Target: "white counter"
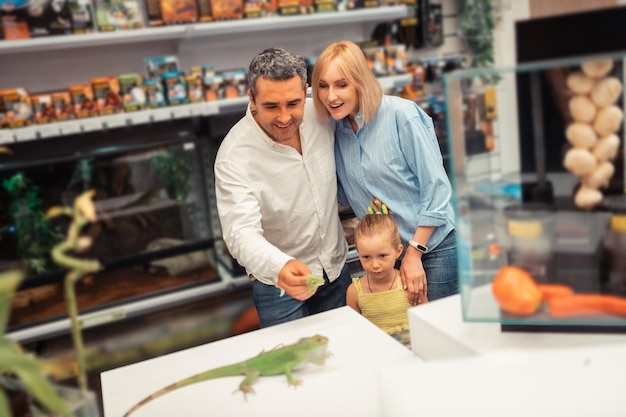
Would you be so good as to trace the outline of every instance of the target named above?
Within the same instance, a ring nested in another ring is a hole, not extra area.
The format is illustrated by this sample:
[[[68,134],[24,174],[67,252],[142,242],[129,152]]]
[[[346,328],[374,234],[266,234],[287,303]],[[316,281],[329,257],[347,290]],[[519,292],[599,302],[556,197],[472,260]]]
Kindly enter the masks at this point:
[[[423,361],[416,357],[401,364],[388,365],[380,371],[381,401],[385,417],[423,416],[468,417],[586,417],[590,416],[617,417],[626,416],[626,400],[623,394],[623,381],[626,374],[626,335],[501,332],[500,323],[472,323],[463,321],[461,310],[461,298],[457,295],[409,309],[412,349]]]
[[[537,332],[503,332],[499,323],[483,323],[463,321],[461,299],[459,294],[409,309],[409,318],[412,349],[416,355],[425,361],[465,358],[475,356],[514,351],[533,352],[546,352],[565,348],[584,347],[593,348],[604,345],[612,345],[623,346],[626,360],[626,334],[555,333]]]
[[[132,416],[140,417],[273,416],[323,417],[342,416],[377,417],[383,415],[380,400],[379,371],[386,366],[411,360],[415,363],[422,362],[408,349],[348,307],[338,309],[280,325],[248,333],[108,371],[101,374],[103,404],[105,417],[122,417],[131,406],[153,392],[169,384],[196,373],[247,359],[281,344],[295,343],[299,338],[320,334],[329,338],[329,350],[332,354],[323,367],[310,365],[293,375],[302,379],[302,386],[289,387],[285,376],[261,377],[253,386],[256,392],[245,400],[240,392],[234,392],[244,377],[230,377],[202,382],[179,389],[156,399],[137,410]]]
[[[243,377],[231,377],[208,381],[185,387],[159,398],[139,409],[134,417],[218,416],[412,417],[416,416],[475,417],[549,417],[626,416],[626,402],[623,398],[623,380],[626,373],[626,335],[501,332],[499,323],[475,323],[463,322],[459,295],[409,309],[413,353],[348,307],[212,343],[109,371],[101,375],[105,417],[120,417],[136,402],[160,388],[192,374],[249,358],[280,343],[292,343],[302,337],[321,334],[330,338],[329,350],[334,354],[323,367],[311,365],[296,374],[304,381],[298,388],[288,387],[285,376],[263,377],[253,386],[256,392],[245,401],[237,388]]]

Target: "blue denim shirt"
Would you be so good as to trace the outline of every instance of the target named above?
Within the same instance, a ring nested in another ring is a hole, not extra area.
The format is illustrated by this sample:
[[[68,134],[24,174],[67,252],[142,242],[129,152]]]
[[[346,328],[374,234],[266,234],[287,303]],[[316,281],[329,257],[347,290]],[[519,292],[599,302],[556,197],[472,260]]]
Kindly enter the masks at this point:
[[[452,188],[443,164],[443,160],[431,118],[414,102],[394,96],[384,95],[377,114],[372,121],[365,125],[358,114],[356,120],[359,127],[358,133],[354,132],[347,117],[337,122],[335,133],[335,155],[338,179],[338,201],[343,206],[351,208],[359,219],[365,214],[374,196],[387,205],[397,222],[405,248],[408,240],[412,239],[417,226],[432,226],[436,227],[428,243],[420,241],[429,247],[429,252],[436,248],[455,226],[454,209],[451,202]]]

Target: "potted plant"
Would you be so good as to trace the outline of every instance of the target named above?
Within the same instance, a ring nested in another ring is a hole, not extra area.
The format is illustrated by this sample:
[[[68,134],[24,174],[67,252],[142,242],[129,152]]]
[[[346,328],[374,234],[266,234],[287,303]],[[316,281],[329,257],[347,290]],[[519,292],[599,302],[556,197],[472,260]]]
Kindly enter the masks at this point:
[[[24,277],[24,273],[18,269],[0,273],[0,416],[14,416],[10,408],[7,390],[14,388],[27,393],[48,411],[60,416],[75,417],[75,412],[84,417],[97,417],[99,413],[95,405],[95,398],[91,395],[91,402],[87,388],[85,359],[74,285],[86,275],[100,270],[100,263],[96,260],[76,258],[72,255],[83,251],[91,245],[91,239],[79,235],[82,227],[95,219],[95,207],[92,200],[94,190],[90,190],[76,197],[73,207],[51,207],[45,217],[49,219],[61,215],[69,215],[72,219],[67,234],[66,239],[54,246],[51,252],[52,258],[58,265],[69,270],[65,278],[65,296],[72,327],[72,335],[76,357],[78,372],[79,395],[70,401],[66,395],[72,395],[71,390],[63,390],[55,386],[48,377],[46,363],[26,352],[15,342],[8,338],[5,333],[8,320],[11,298]],[[80,403],[71,407],[69,402]]]

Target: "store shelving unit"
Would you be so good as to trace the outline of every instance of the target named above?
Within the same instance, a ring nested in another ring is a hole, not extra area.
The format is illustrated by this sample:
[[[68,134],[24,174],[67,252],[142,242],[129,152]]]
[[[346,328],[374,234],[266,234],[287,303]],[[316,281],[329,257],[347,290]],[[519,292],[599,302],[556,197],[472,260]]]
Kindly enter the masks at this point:
[[[162,40],[184,40],[203,37],[220,37],[232,34],[252,32],[256,33],[279,30],[300,29],[308,27],[317,27],[373,21],[381,21],[397,19],[407,16],[407,8],[403,6],[385,6],[372,8],[314,14],[289,16],[283,16],[179,25],[111,32],[100,32],[88,34],[59,36],[18,40],[0,41],[0,56],[22,52],[36,52],[46,50],[69,49],[77,47],[95,47],[109,45],[150,42]]]
[[[248,101],[248,96],[236,98],[157,108],[133,112],[79,119],[46,124],[36,125],[13,129],[0,129],[0,144],[6,144],[41,139],[48,139],[67,135],[78,134],[100,130],[106,130],[160,122],[171,120],[198,117],[205,117],[234,112],[245,111]],[[411,75],[407,74],[386,77],[378,79],[385,90],[408,84],[411,80]]]

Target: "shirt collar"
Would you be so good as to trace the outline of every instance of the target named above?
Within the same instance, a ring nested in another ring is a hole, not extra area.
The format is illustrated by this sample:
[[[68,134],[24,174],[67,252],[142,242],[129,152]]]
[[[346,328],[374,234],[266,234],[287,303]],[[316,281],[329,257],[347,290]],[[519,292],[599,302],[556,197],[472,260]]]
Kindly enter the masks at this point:
[[[342,129],[348,129],[352,131],[353,131],[352,126],[351,124],[348,116],[344,117],[340,122]],[[360,112],[360,110],[355,117],[355,120],[357,124],[359,130],[361,130],[362,129],[364,124],[362,116]]]

